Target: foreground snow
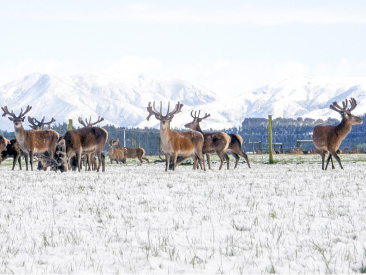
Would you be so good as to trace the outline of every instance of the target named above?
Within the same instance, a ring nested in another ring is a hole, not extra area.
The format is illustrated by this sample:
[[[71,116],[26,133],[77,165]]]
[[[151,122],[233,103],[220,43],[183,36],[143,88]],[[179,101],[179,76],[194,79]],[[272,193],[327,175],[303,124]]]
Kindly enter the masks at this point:
[[[347,160],[347,156],[341,156],[346,170],[321,171],[318,158],[309,157],[309,162],[293,160],[274,165],[263,164],[262,160],[253,161],[252,170],[242,163],[237,170],[218,171],[216,166],[211,172],[193,171],[191,166],[179,166],[176,172],[164,172],[163,164],[147,165],[107,166],[107,173],[84,172],[80,173],[72,172],[67,173],[11,171],[9,166],[0,166],[2,176],[0,182],[0,273],[223,273],[315,273],[319,272],[346,273],[366,271],[366,186],[365,182],[366,158],[360,155],[357,162]]]

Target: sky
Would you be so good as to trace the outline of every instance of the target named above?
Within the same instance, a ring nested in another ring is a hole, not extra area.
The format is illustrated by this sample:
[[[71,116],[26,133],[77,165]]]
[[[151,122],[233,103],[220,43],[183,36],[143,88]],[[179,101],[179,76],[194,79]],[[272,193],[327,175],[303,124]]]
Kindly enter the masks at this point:
[[[67,0],[60,1],[50,0],[18,0],[6,1],[0,0],[0,86],[34,72],[54,74],[59,76],[92,73],[114,75],[122,79],[142,75],[168,79],[175,78],[182,79],[212,90],[221,97],[240,94],[292,76],[365,77],[366,67],[366,1],[325,1],[282,1],[203,0],[167,1]]]

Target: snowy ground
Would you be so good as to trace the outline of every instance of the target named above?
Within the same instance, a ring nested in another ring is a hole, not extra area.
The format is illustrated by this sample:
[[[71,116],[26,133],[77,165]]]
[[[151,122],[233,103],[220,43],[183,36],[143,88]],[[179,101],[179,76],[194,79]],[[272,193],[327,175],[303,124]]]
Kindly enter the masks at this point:
[[[0,273],[263,273],[339,273],[366,272],[366,155],[341,155],[345,169],[321,171],[319,156],[275,156],[279,162],[274,165],[265,164],[267,156],[249,156],[252,161],[252,170],[242,163],[237,170],[217,170],[218,163],[211,172],[193,171],[191,166],[179,166],[176,172],[164,172],[164,164],[136,165],[108,165],[106,173],[86,172],[71,172],[67,173],[11,171],[8,163],[0,167]]]

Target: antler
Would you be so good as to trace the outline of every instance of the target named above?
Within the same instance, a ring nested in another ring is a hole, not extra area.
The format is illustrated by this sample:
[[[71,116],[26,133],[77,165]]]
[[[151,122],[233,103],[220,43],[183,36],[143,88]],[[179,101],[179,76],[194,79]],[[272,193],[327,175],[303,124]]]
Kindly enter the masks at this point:
[[[21,109],[21,113],[19,114],[18,118],[24,117],[26,113],[27,114],[32,108],[32,107],[28,105],[25,111],[23,113],[23,109]]]
[[[103,117],[102,119],[99,115],[97,121],[93,123],[91,121],[91,116],[90,116],[89,121],[89,123],[87,118],[85,119],[85,123],[80,116],[78,119],[79,123],[83,125],[85,127],[90,127],[99,123],[105,119]]]
[[[84,126],[84,127],[88,127],[87,126],[84,121],[83,121],[81,117],[79,117],[78,120],[78,122]]]
[[[204,119],[205,119],[211,115],[207,113],[206,113],[204,117],[200,118],[199,115],[200,117],[200,111],[199,109],[198,116],[197,115],[196,116],[197,112],[196,110],[193,116],[193,111],[192,109],[191,114],[192,118],[195,119],[196,119],[200,122]]]
[[[349,113],[355,109],[357,105],[357,103],[355,99],[353,98],[351,98],[350,101],[351,106],[348,110]]]
[[[351,105],[351,107],[347,109],[348,105],[348,100],[346,99],[343,101],[342,102],[343,107],[340,106],[336,101],[334,102],[330,105],[330,109],[331,109],[340,113],[345,112],[351,113],[351,111],[355,109],[357,105],[357,103],[355,99],[353,98],[352,97],[349,101]]]
[[[16,116],[13,111],[9,112],[7,106],[3,106],[5,107],[1,107],[1,108],[3,111],[4,112],[2,116],[4,116],[8,115],[14,117],[12,118],[16,118]]]
[[[179,102],[176,105],[173,111],[172,112],[168,112],[170,111],[170,102],[168,102],[168,106],[167,113],[164,117],[162,114],[162,103],[160,100],[160,111],[157,111],[155,105],[155,100],[153,103],[153,106],[151,106],[151,102],[149,102],[147,109],[147,110],[149,113],[147,120],[149,120],[152,115],[155,115],[156,119],[159,120],[167,119],[171,120],[176,113],[179,113],[184,105]]]
[[[33,129],[35,130],[38,129],[43,129],[43,127],[47,124],[50,129],[51,124],[56,121],[53,117],[50,122],[44,122],[45,118],[44,116],[41,122],[34,118],[28,116],[28,122],[32,125],[28,125]]]

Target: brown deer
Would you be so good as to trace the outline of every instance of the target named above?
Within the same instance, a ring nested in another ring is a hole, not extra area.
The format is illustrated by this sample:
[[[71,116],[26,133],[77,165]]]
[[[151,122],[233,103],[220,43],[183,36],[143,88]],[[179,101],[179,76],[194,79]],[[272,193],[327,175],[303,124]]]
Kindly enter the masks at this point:
[[[332,168],[334,168],[332,157],[336,159],[342,170],[343,168],[340,159],[337,154],[337,151],[343,140],[350,132],[353,125],[363,124],[363,119],[350,113],[356,108],[357,104],[356,99],[352,98],[349,101],[351,106],[347,110],[348,103],[348,99],[342,102],[343,106],[342,108],[337,102],[333,102],[329,108],[341,114],[342,119],[339,125],[335,126],[327,125],[318,125],[314,127],[313,134],[313,142],[316,148],[321,156],[322,160],[322,169],[324,170],[325,155],[328,151],[329,154],[325,168],[326,171],[330,160],[332,161]]]
[[[96,152],[91,152],[93,153],[85,153],[86,162],[85,163],[85,169],[89,170],[95,170],[97,166],[96,164],[95,153]],[[85,127],[90,127],[94,126],[99,123],[105,120],[99,116],[96,122],[92,122],[91,119],[91,115],[88,122],[88,120],[86,117],[84,122],[80,116],[77,121]],[[104,161],[104,156],[102,153],[102,158]],[[105,165],[104,163],[103,165]]]
[[[127,150],[124,148],[119,148],[116,146],[119,146],[118,141],[118,139],[113,139],[108,141],[108,152],[111,164],[112,164],[113,161],[116,161],[117,165],[120,160],[121,163],[125,163],[126,162]],[[117,148],[113,148],[115,145],[116,147]]]
[[[17,162],[18,162],[20,170],[22,170],[21,163],[21,156],[24,156],[27,169],[28,171],[28,156],[21,151],[19,144],[16,139],[11,139],[9,144],[7,144],[6,149],[1,152],[0,159],[0,163],[10,157],[13,157],[13,163],[12,170],[14,170],[16,163]]]
[[[13,111],[9,113],[7,106],[1,108],[4,112],[3,116],[8,115],[10,120],[14,123],[15,135],[21,149],[25,154],[29,154],[31,170],[33,171],[33,154],[48,152],[49,156],[53,156],[55,154],[57,143],[59,137],[58,133],[53,130],[25,131],[21,123],[24,122],[25,114],[29,112],[33,108],[28,105],[25,111],[21,110],[20,115],[16,116]]]
[[[126,162],[126,158],[138,158],[138,159],[142,164],[143,160],[147,161],[149,164],[149,160],[146,158],[144,149],[140,147],[136,148],[122,147],[119,145],[119,139],[117,139],[115,140],[116,144],[116,149],[122,150],[124,155],[125,155],[124,159],[124,163]]]
[[[108,132],[102,128],[84,125],[85,127],[74,130],[70,130],[66,132],[62,138],[60,138],[60,143],[64,139],[65,148],[69,163],[69,168],[71,163],[71,157],[76,156],[77,169],[80,173],[81,165],[81,161],[82,153],[89,154],[94,153],[97,155],[98,161],[97,171],[98,173],[102,164],[102,171],[105,172],[105,167],[104,158],[102,152],[104,146],[108,138]],[[99,118],[99,122],[103,120]]]
[[[7,145],[10,144],[10,141],[4,137],[0,135],[0,153],[5,150],[6,152]]]
[[[147,120],[154,115],[156,119],[160,121],[160,134],[162,151],[166,158],[166,167],[165,171],[167,171],[169,167],[171,158],[173,159],[172,163],[172,167],[173,171],[184,159],[191,157],[194,161],[193,168],[195,170],[197,166],[197,160],[201,164],[202,162],[205,171],[205,165],[203,161],[202,149],[204,141],[204,138],[202,134],[196,131],[178,132],[172,131],[170,128],[170,123],[174,116],[176,114],[180,112],[183,106],[180,102],[177,103],[174,110],[171,112],[169,112],[170,107],[170,103],[168,103],[168,108],[167,113],[164,117],[162,114],[162,102],[160,102],[160,112],[156,110],[155,105],[155,101],[152,107],[150,101],[147,108],[148,114]],[[177,161],[178,156],[181,158]]]
[[[227,169],[229,169],[229,159],[226,152],[230,152],[236,160],[234,170],[237,166],[239,161],[239,155],[245,158],[245,159],[250,169],[250,165],[249,160],[247,156],[241,149],[243,141],[242,137],[237,134],[228,134],[224,133],[220,132],[210,133],[203,133],[200,127],[200,122],[204,119],[208,118],[211,115],[206,113],[204,117],[199,118],[200,110],[197,117],[195,112],[194,116],[192,109],[191,114],[193,121],[185,125],[185,127],[198,131],[203,134],[205,139],[205,143],[207,143],[207,148],[209,145],[222,144],[224,139],[223,138],[219,139],[217,138],[223,133],[225,137],[227,136],[229,137],[228,146],[225,152],[221,152],[222,158],[219,154],[217,149],[216,152],[219,156],[221,161],[220,170],[222,167],[224,157],[227,161]],[[210,159],[209,154],[206,154],[209,167],[211,170]],[[205,144],[204,143],[204,149],[203,150],[205,154]],[[210,139],[207,141],[206,142],[206,137]],[[216,148],[219,149],[220,147]]]
[[[202,153],[206,155],[209,169],[211,169],[210,154],[216,153],[219,157],[221,162],[220,165],[219,170],[221,170],[225,159],[227,162],[227,169],[229,169],[229,158],[226,152],[227,152],[229,146],[230,140],[230,136],[227,134],[222,132],[204,133],[201,129],[199,123],[204,119],[205,119],[211,115],[206,113],[204,117],[200,118],[200,110],[197,117],[197,112],[196,110],[193,116],[193,111],[192,109],[191,114],[193,121],[185,125],[185,127],[199,132],[204,136],[204,142],[203,146]]]

